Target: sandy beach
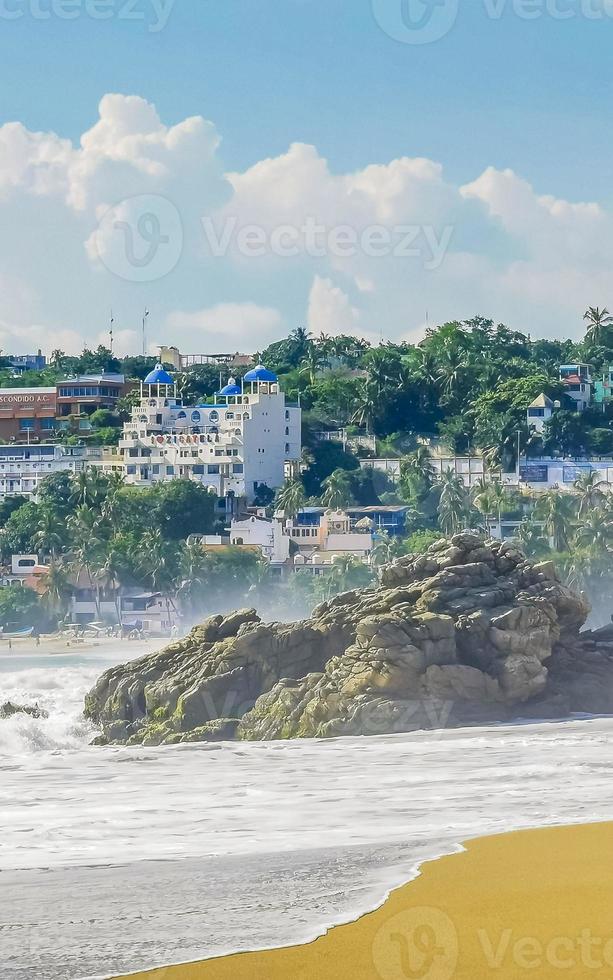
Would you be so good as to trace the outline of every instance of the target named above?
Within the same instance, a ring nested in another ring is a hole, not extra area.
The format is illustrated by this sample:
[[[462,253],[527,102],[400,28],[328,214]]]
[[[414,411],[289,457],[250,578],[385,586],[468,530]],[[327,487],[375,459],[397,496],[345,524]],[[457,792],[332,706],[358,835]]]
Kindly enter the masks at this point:
[[[503,980],[532,976],[547,980],[563,976],[577,980],[589,977],[611,978],[613,965],[613,823],[554,828],[484,838],[467,843],[465,851],[424,865],[419,878],[393,893],[378,911],[332,931],[310,945],[234,956],[136,974],[136,980],[314,980],[474,980],[491,976]]]
[[[119,647],[125,651],[126,659],[133,659],[162,647],[171,641],[167,638],[154,638],[131,640],[105,636],[76,638],[59,634],[41,636],[39,645],[34,637],[14,638],[10,641],[0,635],[0,657],[42,657],[46,656],[95,653],[103,654],[107,651],[114,651]]]

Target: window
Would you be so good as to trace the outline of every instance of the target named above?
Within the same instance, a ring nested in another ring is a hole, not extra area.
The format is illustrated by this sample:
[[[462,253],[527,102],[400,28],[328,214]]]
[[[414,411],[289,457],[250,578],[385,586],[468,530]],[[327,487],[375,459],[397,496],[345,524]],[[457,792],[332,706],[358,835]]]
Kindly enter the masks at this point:
[[[127,474],[130,475],[135,475],[136,473],[136,466],[134,465],[128,465],[126,469],[127,469]]]
[[[219,465],[211,464],[208,467],[208,473],[211,475],[216,475],[220,473],[220,469]]]
[[[32,418],[21,418],[19,427],[21,431],[26,431],[33,430],[35,426],[35,420]]]
[[[166,467],[166,471],[167,475],[174,475],[175,471],[174,465],[169,465]]]
[[[196,465],[193,467],[193,471],[194,475],[204,475],[205,471],[205,469],[204,465]]]
[[[244,465],[241,463],[235,463],[233,466],[233,473],[236,474],[243,474],[244,470]]]
[[[41,429],[45,431],[53,430],[55,427],[55,419],[51,418],[43,418],[41,421]]]

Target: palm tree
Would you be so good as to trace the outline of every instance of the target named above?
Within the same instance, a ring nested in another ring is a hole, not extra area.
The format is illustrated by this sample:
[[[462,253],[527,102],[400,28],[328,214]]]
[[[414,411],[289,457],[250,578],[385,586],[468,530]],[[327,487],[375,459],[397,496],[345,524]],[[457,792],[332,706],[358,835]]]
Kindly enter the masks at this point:
[[[500,481],[492,481],[491,488],[491,497],[494,510],[497,515],[500,532],[502,537],[502,531],[501,527],[502,521],[502,515],[505,509],[509,507],[509,495],[507,490]]]
[[[306,375],[311,386],[316,383],[318,372],[325,360],[324,356],[314,343],[311,343],[301,361],[300,373]]]
[[[153,589],[163,594],[167,610],[167,619],[170,624],[170,610],[171,604],[176,611],[172,595],[178,589],[178,577],[181,573],[176,561],[177,555],[175,547],[169,542],[165,540],[160,529],[146,531],[142,538],[142,573],[147,577]]]
[[[586,332],[586,341],[593,346],[600,346],[606,338],[608,328],[613,325],[613,318],[606,307],[601,309],[597,307],[589,307],[583,318],[588,324]]]
[[[110,524],[114,531],[118,530],[122,508],[122,501],[119,492],[125,485],[125,479],[122,473],[118,472],[112,472],[106,477],[107,481],[107,491],[102,510],[102,515]]]
[[[384,530],[379,530],[376,535],[376,542],[371,554],[371,560],[373,567],[377,568],[389,564],[404,553],[403,541],[398,537],[394,537]]]
[[[50,611],[60,619],[64,618],[68,610],[72,593],[72,589],[68,572],[64,565],[52,560],[44,576],[44,583],[46,590],[45,601]]]
[[[185,608],[193,610],[196,598],[202,596],[206,587],[209,576],[209,562],[206,553],[200,544],[192,543],[185,546],[182,554],[181,567],[182,580],[177,591],[177,598]]]
[[[462,478],[449,469],[441,475],[439,483],[441,490],[438,508],[438,516],[441,529],[447,535],[455,534],[464,526],[468,508],[469,498]]]
[[[93,507],[98,507],[104,502],[108,489],[108,479],[97,468],[83,470],[75,475],[73,483],[73,490],[71,496],[71,502],[81,506]]]
[[[112,591],[118,625],[122,626],[121,599],[121,588],[126,583],[127,573],[124,551],[111,541],[105,550],[101,552],[94,565],[94,573],[97,579]]]
[[[536,505],[536,513],[543,521],[546,532],[553,542],[554,549],[560,552],[567,550],[569,546],[569,535],[570,523],[573,517],[573,502],[570,496],[563,493],[556,489],[551,489],[542,494]]]
[[[580,520],[575,529],[574,544],[580,547],[587,548],[595,554],[602,555],[608,555],[612,534],[612,523],[599,509],[592,509],[579,514]]]
[[[97,572],[100,565],[100,556],[103,545],[103,541],[100,535],[99,517],[96,511],[83,504],[78,507],[69,521],[69,527],[73,537],[73,554],[77,575],[82,571],[86,572],[90,583],[94,588],[97,618],[101,619],[100,590],[100,581],[97,577]]]
[[[354,412],[351,418],[351,423],[365,428],[369,433],[375,415],[378,399],[376,393],[367,380],[364,380],[360,382],[356,399]]]
[[[415,499],[422,500],[427,496],[433,485],[436,477],[436,470],[433,464],[431,450],[426,446],[420,445],[414,451],[403,458],[400,464],[400,485],[401,491],[408,500]]]
[[[324,480],[322,485],[325,489],[321,499],[323,505],[330,508],[339,509],[346,507],[351,503],[351,481],[348,472],[341,469],[337,469]]]
[[[578,510],[578,516],[583,517],[591,511],[596,510],[601,507],[606,498],[605,490],[606,484],[599,477],[596,471],[592,470],[582,474],[574,482],[575,495],[579,503]]]
[[[476,483],[473,487],[471,495],[473,505],[485,520],[485,528],[489,535],[490,525],[490,520],[496,512],[496,504],[493,498],[492,487],[491,483],[482,477]]]
[[[64,362],[66,357],[66,353],[60,349],[56,349],[52,351],[50,361],[52,366],[59,370],[63,369]]]
[[[466,365],[464,352],[453,348],[446,351],[443,359],[438,370],[437,378],[438,377],[441,393],[443,397],[446,401],[450,401],[457,394],[463,375]]]
[[[278,509],[283,510],[286,519],[293,519],[304,505],[306,500],[306,496],[303,483],[300,479],[287,481],[279,492],[276,504]]]
[[[64,523],[60,521],[55,512],[50,507],[42,507],[40,510],[40,517],[37,525],[37,529],[32,538],[34,544],[38,552],[51,555],[53,560],[57,553],[62,547],[66,539],[66,529]]]

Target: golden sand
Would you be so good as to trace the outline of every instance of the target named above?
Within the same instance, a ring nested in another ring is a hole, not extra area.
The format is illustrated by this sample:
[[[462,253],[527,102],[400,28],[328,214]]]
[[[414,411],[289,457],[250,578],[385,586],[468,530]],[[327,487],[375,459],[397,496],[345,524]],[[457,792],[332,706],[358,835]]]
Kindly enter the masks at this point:
[[[490,977],[500,980],[518,980],[531,977],[540,980],[613,978],[613,823],[549,829],[485,838],[466,844],[467,851],[423,865],[421,877],[393,893],[381,908],[354,923],[332,929],[326,936],[308,945],[258,953],[242,954],[196,964],[155,970],[136,975],[139,980],[478,980]]]

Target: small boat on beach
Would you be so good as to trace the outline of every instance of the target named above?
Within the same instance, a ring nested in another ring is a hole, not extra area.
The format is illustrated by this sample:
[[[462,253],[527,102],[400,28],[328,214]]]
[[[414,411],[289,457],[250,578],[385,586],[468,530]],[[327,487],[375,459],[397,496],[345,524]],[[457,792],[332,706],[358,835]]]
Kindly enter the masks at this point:
[[[34,627],[28,627],[17,630],[6,630],[2,629],[0,632],[0,638],[13,639],[26,638],[33,635]]]

